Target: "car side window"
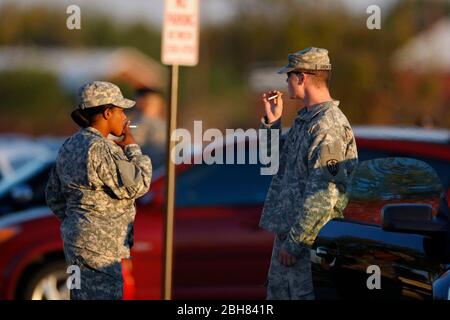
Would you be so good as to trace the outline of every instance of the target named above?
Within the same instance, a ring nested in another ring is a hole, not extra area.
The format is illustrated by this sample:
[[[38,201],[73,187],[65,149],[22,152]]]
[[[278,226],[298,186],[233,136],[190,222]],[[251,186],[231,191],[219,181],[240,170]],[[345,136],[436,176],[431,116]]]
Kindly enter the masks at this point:
[[[448,161],[439,160],[435,159],[431,159],[426,157],[414,157],[417,159],[425,162],[431,166],[437,173],[445,190],[448,190],[450,187],[450,165]]]
[[[262,205],[269,187],[272,176],[268,175],[261,175],[260,170],[261,166],[258,164],[215,164],[211,165],[203,164],[198,165],[194,165],[178,177],[176,188],[176,203],[178,207],[193,207],[206,206],[225,205],[229,206],[236,205]]]
[[[0,198],[0,216],[14,212],[27,209],[33,206],[46,206],[45,195],[45,189],[52,163],[51,162],[44,165],[27,178],[22,181],[19,181],[15,184],[4,194]],[[20,190],[19,194],[16,192]]]
[[[448,190],[450,183],[450,169],[448,162],[427,157],[423,157],[397,152],[389,152],[377,150],[372,150],[365,148],[358,148],[359,163],[368,160],[380,158],[394,157],[401,158],[405,157],[412,158],[422,161],[429,165],[437,174],[445,191]],[[384,201],[375,202],[373,201],[369,202],[365,201],[361,202],[357,201],[350,201],[344,212],[344,218],[351,220],[366,223],[370,223],[379,224],[381,216],[381,208],[388,202]],[[425,198],[422,200],[426,202],[430,200]]]
[[[362,148],[358,147],[358,158],[359,162],[379,158],[383,158],[391,156],[389,152],[382,151],[376,150],[371,150],[364,148]]]
[[[378,158],[391,157],[405,157],[414,158],[425,162],[433,168],[437,173],[445,190],[448,190],[450,187],[450,166],[448,161],[440,160],[427,157],[418,156],[397,152],[389,152],[376,150],[372,150],[364,148],[358,148],[358,154],[360,162],[367,160]]]

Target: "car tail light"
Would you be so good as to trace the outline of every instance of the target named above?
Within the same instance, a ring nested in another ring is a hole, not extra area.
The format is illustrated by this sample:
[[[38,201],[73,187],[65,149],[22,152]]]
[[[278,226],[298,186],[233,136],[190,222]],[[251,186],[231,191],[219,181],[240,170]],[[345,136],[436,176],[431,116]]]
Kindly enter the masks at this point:
[[[0,243],[2,243],[8,240],[14,236],[19,232],[19,229],[14,227],[10,227],[6,228],[0,229]]]
[[[132,261],[128,259],[123,259],[122,262],[122,273],[124,284],[124,292],[123,299],[126,300],[133,300],[135,297],[135,282],[134,278],[132,274]]]

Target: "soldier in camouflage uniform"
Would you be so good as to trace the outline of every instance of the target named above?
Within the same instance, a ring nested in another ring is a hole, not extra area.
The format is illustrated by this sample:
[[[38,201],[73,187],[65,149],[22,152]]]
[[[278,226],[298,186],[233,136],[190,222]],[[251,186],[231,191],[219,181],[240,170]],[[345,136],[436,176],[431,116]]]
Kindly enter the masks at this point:
[[[123,109],[133,107],[134,101],[125,99],[117,86],[107,82],[94,81],[81,87],[79,93],[80,102],[77,109],[71,113],[73,120],[83,128],[66,140],[59,151],[55,167],[51,172],[46,190],[47,204],[61,221],[61,231],[67,265],[75,265],[80,268],[81,288],[71,288],[71,299],[122,299],[123,289],[121,259],[129,258],[130,249],[133,244],[133,227],[135,215],[135,199],[146,193],[150,185],[152,170],[150,158],[143,155],[130,132],[129,125]],[[110,134],[118,137],[123,135],[123,141],[113,141],[105,138]]]
[[[321,228],[331,219],[343,216],[343,211],[346,206],[348,189],[353,172],[357,164],[357,151],[354,136],[348,120],[338,107],[339,102],[331,98],[328,88],[331,68],[327,50],[313,47],[288,55],[289,63],[277,73],[287,74],[289,98],[301,100],[304,106],[298,113],[293,125],[288,132],[280,137],[278,146],[280,151],[279,170],[273,178],[267,195],[260,222],[261,227],[274,233],[275,237],[267,284],[267,299],[314,299],[310,259],[310,249]],[[266,114],[262,119],[261,128],[280,130],[283,101],[279,91],[269,91],[262,96]],[[274,99],[268,100],[272,95],[279,95]]]

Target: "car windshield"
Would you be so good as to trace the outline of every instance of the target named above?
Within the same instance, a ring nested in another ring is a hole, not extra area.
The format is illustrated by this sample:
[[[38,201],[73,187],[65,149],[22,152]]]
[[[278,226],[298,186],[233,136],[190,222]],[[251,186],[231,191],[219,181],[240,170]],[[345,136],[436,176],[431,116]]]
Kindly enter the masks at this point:
[[[0,196],[2,196],[8,189],[24,180],[37,170],[50,161],[55,157],[55,151],[49,148],[44,144],[36,142],[33,139],[0,139]]]
[[[39,157],[32,160],[34,161],[28,161],[20,167],[20,169],[9,175],[2,178],[0,182],[0,197],[2,197],[10,188],[23,182],[28,178],[48,164],[52,160],[47,157]]]

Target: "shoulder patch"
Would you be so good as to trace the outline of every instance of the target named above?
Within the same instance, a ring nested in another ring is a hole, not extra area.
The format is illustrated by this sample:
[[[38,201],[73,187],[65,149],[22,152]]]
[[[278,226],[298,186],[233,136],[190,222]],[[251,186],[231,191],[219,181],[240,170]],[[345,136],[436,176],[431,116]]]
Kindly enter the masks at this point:
[[[343,161],[343,156],[341,148],[341,145],[339,141],[335,141],[331,143],[321,146],[319,150],[320,165],[326,176],[330,180],[334,181],[339,180],[345,177]]]
[[[339,170],[339,163],[337,159],[331,159],[326,161],[326,166],[329,172],[332,176],[336,176],[338,174]]]

